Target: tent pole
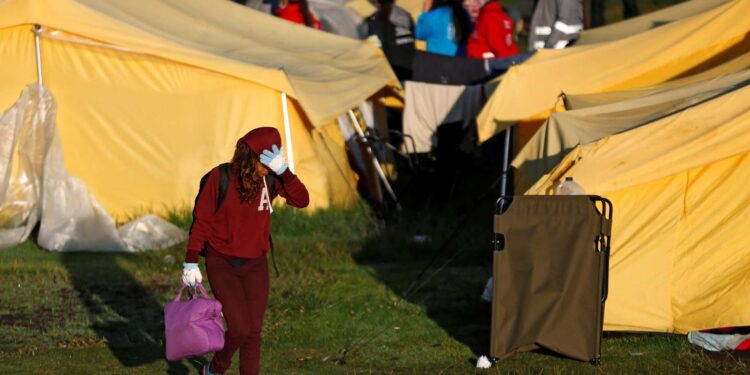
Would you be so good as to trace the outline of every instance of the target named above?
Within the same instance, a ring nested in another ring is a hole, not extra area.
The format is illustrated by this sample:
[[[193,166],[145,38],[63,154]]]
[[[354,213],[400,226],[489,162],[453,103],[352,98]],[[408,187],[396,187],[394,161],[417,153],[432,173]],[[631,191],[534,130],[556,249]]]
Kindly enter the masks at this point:
[[[501,196],[506,196],[508,189],[509,158],[510,156],[511,139],[511,135],[512,127],[508,127],[505,131],[505,140],[504,144],[503,157],[501,191]]]
[[[38,24],[34,24],[33,31],[35,35],[35,51],[36,57],[37,77],[39,85],[43,86],[44,85],[42,73],[42,68],[41,55],[40,44],[41,26]]]
[[[285,137],[287,149],[287,161],[291,172],[295,173],[294,155],[293,151],[291,129],[290,125],[289,116],[287,96],[286,92],[282,92],[281,95],[282,106],[284,126],[285,133]]]
[[[350,120],[351,124],[354,128],[360,138],[365,145],[367,152],[372,156],[373,162],[377,172],[385,187],[392,199],[396,202],[397,208],[400,212],[401,207],[399,202],[388,180],[373,151],[367,142],[366,138],[353,111],[354,110],[349,110],[348,113]]]

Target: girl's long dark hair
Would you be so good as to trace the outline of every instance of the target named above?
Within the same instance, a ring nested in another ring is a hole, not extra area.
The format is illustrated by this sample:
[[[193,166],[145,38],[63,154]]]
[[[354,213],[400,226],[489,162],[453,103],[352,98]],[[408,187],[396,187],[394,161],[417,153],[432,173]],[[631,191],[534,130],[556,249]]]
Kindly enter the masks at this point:
[[[259,161],[259,156],[254,152],[243,142],[238,142],[231,163],[231,169],[232,173],[237,179],[237,189],[240,195],[241,202],[247,202],[257,197],[263,185],[262,177],[257,170],[256,166]]]
[[[467,43],[471,32],[471,24],[470,17],[460,1],[456,0],[437,0],[432,3],[430,10],[433,10],[443,6],[450,6],[452,10],[452,21],[455,32],[455,42],[460,45]]]

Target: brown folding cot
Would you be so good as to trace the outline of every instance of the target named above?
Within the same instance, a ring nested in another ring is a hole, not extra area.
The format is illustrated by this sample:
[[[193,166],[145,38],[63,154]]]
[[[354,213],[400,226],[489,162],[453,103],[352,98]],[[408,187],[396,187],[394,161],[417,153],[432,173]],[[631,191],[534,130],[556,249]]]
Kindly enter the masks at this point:
[[[490,355],[501,360],[518,353],[543,348],[571,358],[600,364],[604,305],[607,295],[609,252],[609,243],[611,231],[612,206],[609,201],[597,196],[520,196],[499,198],[494,219],[495,245],[493,271],[492,318]]]

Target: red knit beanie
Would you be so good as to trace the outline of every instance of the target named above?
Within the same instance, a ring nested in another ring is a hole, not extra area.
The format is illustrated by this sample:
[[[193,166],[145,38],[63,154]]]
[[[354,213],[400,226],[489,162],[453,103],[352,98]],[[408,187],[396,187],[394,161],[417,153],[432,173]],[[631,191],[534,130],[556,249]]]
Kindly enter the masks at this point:
[[[281,140],[279,131],[273,127],[260,127],[250,131],[244,136],[237,141],[239,142],[244,142],[252,151],[260,156],[263,150],[271,150],[273,145],[277,145],[277,147],[281,148]]]

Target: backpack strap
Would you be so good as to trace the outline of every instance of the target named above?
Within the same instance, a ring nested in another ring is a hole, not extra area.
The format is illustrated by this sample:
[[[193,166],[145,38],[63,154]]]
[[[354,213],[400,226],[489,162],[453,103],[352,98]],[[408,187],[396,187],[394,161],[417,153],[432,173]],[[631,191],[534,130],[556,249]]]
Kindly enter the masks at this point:
[[[230,167],[230,163],[223,163],[218,166],[220,174],[219,181],[219,190],[217,196],[217,200],[214,213],[218,212],[219,209],[225,199],[229,184],[231,175]]]
[[[193,219],[188,233],[192,233],[192,230],[196,220],[195,209],[197,205],[200,196],[203,190],[210,174],[210,172],[207,172],[201,179],[199,185],[199,189],[194,201],[194,203],[192,215],[192,219]]]

